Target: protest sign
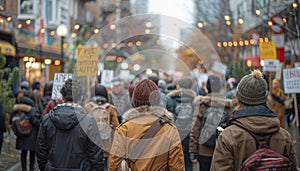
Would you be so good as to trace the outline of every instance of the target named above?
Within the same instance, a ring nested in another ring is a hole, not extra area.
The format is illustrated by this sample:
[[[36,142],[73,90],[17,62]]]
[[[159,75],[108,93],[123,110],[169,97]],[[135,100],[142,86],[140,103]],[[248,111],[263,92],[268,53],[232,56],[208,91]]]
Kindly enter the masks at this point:
[[[285,69],[283,70],[284,86],[284,91],[286,94],[289,93],[293,93],[294,99],[294,105],[296,120],[296,124],[297,128],[299,126],[298,109],[298,104],[296,96],[296,93],[300,93],[300,69],[298,68],[293,68],[291,69]]]
[[[275,59],[273,60],[277,59],[276,46],[277,45],[273,42],[264,42],[259,44],[260,54],[260,58],[263,59]]]
[[[264,71],[269,71],[274,72],[278,71],[280,66],[279,64],[279,60],[264,60],[263,72]]]
[[[78,54],[77,65],[77,75],[80,76],[96,76],[98,73],[98,47],[85,47],[83,48],[78,50],[79,56]]]
[[[66,80],[70,78],[72,78],[72,74],[70,73],[55,73],[54,78],[52,93],[52,94],[51,98],[55,100],[60,99],[62,99],[62,96],[60,92],[61,89],[65,83]]]

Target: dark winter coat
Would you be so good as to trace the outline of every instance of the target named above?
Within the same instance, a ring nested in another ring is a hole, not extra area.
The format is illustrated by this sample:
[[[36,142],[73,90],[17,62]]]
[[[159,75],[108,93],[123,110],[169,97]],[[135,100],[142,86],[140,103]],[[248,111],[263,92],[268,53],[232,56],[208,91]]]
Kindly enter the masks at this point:
[[[91,116],[87,114],[86,110],[80,106],[75,104],[59,104],[45,116],[43,118],[38,137],[37,146],[37,160],[41,171],[54,171],[58,170],[63,171],[76,171],[83,170],[87,171],[92,170],[102,170],[103,153],[101,147],[100,134],[96,122]]]
[[[37,108],[38,106],[38,111],[40,115],[41,116],[46,113],[44,113],[46,107],[48,103],[51,99],[51,96],[46,96],[42,97],[39,101],[38,104]]]
[[[231,125],[225,129],[221,135],[219,136],[217,145],[214,153],[211,167],[211,171],[218,171],[239,170],[242,164],[252,153],[256,151],[256,146],[254,138],[249,134],[246,130],[255,134],[273,134],[270,140],[270,148],[278,153],[283,155],[290,159],[295,170],[296,165],[296,161],[295,152],[293,145],[292,139],[289,133],[284,129],[280,127],[280,122],[275,113],[274,113],[265,105],[261,105],[257,106],[247,107],[246,108],[235,111],[232,116]]]
[[[202,156],[206,156],[209,157],[213,156],[214,150],[214,148],[211,148],[199,143],[199,139],[201,131],[201,124],[204,114],[205,110],[209,107],[220,107],[224,108],[224,109],[228,115],[228,118],[230,118],[232,112],[233,102],[232,100],[226,99],[223,97],[217,94],[209,94],[206,96],[197,96],[194,101],[195,106],[194,113],[193,123],[192,128],[190,133],[190,137],[189,152],[192,153],[197,154],[197,153]]]
[[[26,150],[35,151],[36,147],[36,142],[39,126],[37,122],[36,121],[35,114],[37,109],[36,108],[33,100],[25,96],[23,96],[20,103],[14,105],[13,112],[11,118],[12,119],[19,111],[23,111],[26,114],[30,121],[33,127],[31,134],[26,136],[21,136],[23,135],[17,136],[16,143],[16,149],[21,150]]]

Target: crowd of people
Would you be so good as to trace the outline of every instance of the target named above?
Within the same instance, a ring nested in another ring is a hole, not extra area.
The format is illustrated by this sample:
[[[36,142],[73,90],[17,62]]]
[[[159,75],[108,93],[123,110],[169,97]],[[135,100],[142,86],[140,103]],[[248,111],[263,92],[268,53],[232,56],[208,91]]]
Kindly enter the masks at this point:
[[[199,170],[203,171],[216,170],[239,170],[246,167],[245,161],[261,148],[259,141],[263,140],[267,148],[286,158],[288,162],[285,167],[295,171],[297,167],[295,151],[291,135],[285,128],[287,120],[287,126],[291,126],[294,115],[292,102],[288,108],[285,102],[294,99],[289,95],[285,95],[281,88],[279,80],[274,79],[269,85],[260,70],[255,70],[238,81],[234,78],[227,78],[226,86],[222,86],[224,82],[220,76],[216,74],[207,75],[197,79],[191,76],[184,76],[179,80],[168,82],[160,78],[158,74],[154,74],[140,78],[136,78],[127,84],[123,79],[117,77],[112,80],[112,87],[108,88],[98,83],[89,90],[91,97],[83,101],[83,87],[80,79],[75,76],[67,80],[61,89],[62,99],[50,99],[54,82],[49,82],[42,86],[35,80],[31,85],[31,91],[28,81],[23,81],[19,90],[15,95],[15,105],[9,121],[17,137],[15,148],[22,151],[20,156],[22,171],[38,169],[44,171],[107,170],[112,171],[165,170],[192,171],[194,163],[199,163]],[[26,127],[18,128],[18,124],[22,111],[29,122]],[[0,122],[4,122],[2,103],[0,101]],[[4,126],[0,131],[0,153],[3,138]],[[26,160],[29,152],[29,166]]]

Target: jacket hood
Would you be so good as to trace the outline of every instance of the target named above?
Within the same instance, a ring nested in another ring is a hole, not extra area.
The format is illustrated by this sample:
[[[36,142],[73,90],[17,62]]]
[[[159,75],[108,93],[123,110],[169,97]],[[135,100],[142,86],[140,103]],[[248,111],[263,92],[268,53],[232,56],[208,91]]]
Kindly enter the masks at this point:
[[[210,94],[206,96],[197,96],[194,100],[194,104],[198,105],[196,106],[203,104],[210,106],[214,106],[219,107],[217,106],[229,107],[233,107],[233,101],[229,99],[225,99],[224,97],[217,94]]]
[[[179,90],[174,90],[168,93],[167,95],[172,98],[177,97],[188,97],[194,99],[197,95],[195,91],[188,89],[177,89]]]
[[[270,110],[266,105],[260,105],[258,106],[249,106],[243,109],[235,111],[233,114],[231,121],[230,119],[230,124],[234,124],[247,130],[256,134],[264,134],[273,133],[277,132],[280,128],[280,122],[275,113]]]
[[[78,124],[87,114],[87,113],[84,108],[76,104],[68,104],[64,103],[62,104],[58,104],[54,109],[50,111],[49,116],[52,121],[53,121],[54,125],[60,129],[67,130],[71,129],[72,128]]]
[[[153,115],[164,119],[168,121],[173,122],[173,114],[169,112],[164,108],[159,106],[140,106],[136,108],[133,108],[124,113],[123,117],[123,121],[126,121],[134,119],[142,116],[149,115]]]

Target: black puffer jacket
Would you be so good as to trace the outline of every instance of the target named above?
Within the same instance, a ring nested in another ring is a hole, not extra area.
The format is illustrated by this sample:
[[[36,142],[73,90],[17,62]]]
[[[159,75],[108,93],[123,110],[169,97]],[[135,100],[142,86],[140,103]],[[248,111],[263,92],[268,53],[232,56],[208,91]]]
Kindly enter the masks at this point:
[[[77,171],[82,170],[86,171],[93,170],[102,170],[102,161],[103,152],[102,154],[100,135],[96,122],[81,106],[74,104],[61,104],[56,107],[47,115],[43,119],[38,137],[37,152],[38,163],[41,171],[54,171],[58,170],[62,171],[66,170],[71,171]]]
[[[18,135],[16,141],[16,149],[21,150],[26,150],[35,151],[36,147],[36,140],[39,128],[39,123],[36,122],[37,119],[35,115],[37,109],[36,108],[34,102],[31,98],[24,96],[23,96],[20,102],[20,103],[14,105],[13,113],[12,114],[10,120],[10,124],[12,124],[12,119],[19,111],[25,113],[30,121],[31,125],[32,123],[32,128],[33,128],[30,134],[26,136]]]

